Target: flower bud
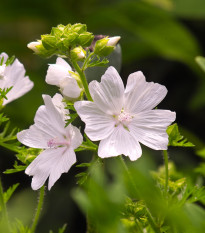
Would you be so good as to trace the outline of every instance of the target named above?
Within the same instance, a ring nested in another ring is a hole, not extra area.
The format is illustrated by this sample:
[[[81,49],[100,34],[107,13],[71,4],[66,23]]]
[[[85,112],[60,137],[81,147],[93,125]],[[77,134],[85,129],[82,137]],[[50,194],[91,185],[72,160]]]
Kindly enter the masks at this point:
[[[116,45],[120,39],[120,36],[115,36],[117,37],[112,37],[108,38],[108,37],[98,40],[96,42],[94,49],[94,53],[99,56],[107,56],[111,53],[112,53],[115,48]]]
[[[32,50],[37,54],[39,53],[39,51],[37,47],[35,46],[39,46],[43,44],[42,43],[41,41],[37,41],[35,42],[31,42],[28,44],[27,45],[28,48]]]
[[[112,37],[108,38],[107,46],[116,46],[119,41],[121,38],[120,36],[114,36],[116,37]]]
[[[74,60],[83,60],[86,56],[86,51],[81,47],[77,47],[72,50],[71,51],[71,58]]]

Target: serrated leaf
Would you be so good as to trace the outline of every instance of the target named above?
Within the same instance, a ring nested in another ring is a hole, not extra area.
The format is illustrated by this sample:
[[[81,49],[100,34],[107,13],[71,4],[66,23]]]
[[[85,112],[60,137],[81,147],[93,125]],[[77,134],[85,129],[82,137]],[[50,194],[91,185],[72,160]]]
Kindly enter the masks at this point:
[[[167,128],[167,133],[169,137],[169,142],[168,146],[186,147],[193,147],[194,145],[181,135],[178,128],[178,126],[175,122],[175,124],[171,125]]]

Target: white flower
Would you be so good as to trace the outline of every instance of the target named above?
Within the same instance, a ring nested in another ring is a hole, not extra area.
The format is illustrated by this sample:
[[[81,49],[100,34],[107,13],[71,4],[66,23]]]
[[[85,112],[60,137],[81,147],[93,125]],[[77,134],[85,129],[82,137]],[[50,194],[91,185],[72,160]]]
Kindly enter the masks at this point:
[[[76,80],[69,72],[69,71],[73,71],[72,70],[69,64],[63,59],[59,57],[58,57],[56,61],[56,64],[53,64],[49,65],[49,66],[46,77],[46,82],[51,85],[55,85],[59,87],[62,93],[66,98],[71,99],[77,99],[80,95],[82,90],[80,88]]]
[[[107,46],[116,46],[119,41],[121,38],[120,36],[114,36],[116,37],[112,37],[108,38]]]
[[[27,146],[35,148],[41,148],[45,150],[40,153],[28,167],[24,172],[30,176],[33,176],[31,185],[34,190],[38,189],[44,184],[48,177],[49,177],[48,187],[49,191],[54,184],[58,180],[62,173],[68,172],[70,168],[76,161],[76,156],[74,150],[75,149],[80,146],[83,140],[82,136],[78,128],[73,126],[70,123],[65,129],[65,120],[67,116],[65,114],[69,114],[68,110],[65,110],[62,101],[62,97],[60,94],[56,94],[53,98],[47,95],[43,95],[45,105],[40,106],[36,113],[34,120],[34,125],[30,126],[30,128],[22,131],[17,134],[17,137],[20,142]]]
[[[1,53],[0,56],[0,62],[3,57],[4,59],[3,63],[0,67],[0,89],[4,89],[12,87],[12,88],[8,93],[6,96],[8,98],[3,100],[3,105],[5,105],[14,100],[20,97],[32,89],[33,85],[34,85],[32,81],[30,81],[29,77],[25,75],[25,70],[23,64],[19,62],[18,58],[14,60],[13,64],[6,66],[6,62],[9,56],[5,53]]]
[[[127,85],[125,89],[122,81],[118,73],[114,67],[109,67],[101,79],[101,84],[93,80],[89,85],[89,89],[94,102],[86,101],[81,101],[75,102],[74,106],[77,112],[86,125],[85,130],[86,133],[89,138],[94,141],[101,140],[98,151],[98,155],[102,158],[123,154],[127,156],[132,160],[136,160],[141,156],[142,152],[139,142],[155,150],[166,150],[168,143],[168,136],[166,132],[167,126],[169,125],[175,120],[176,114],[168,110],[153,109],[163,100],[167,93],[167,89],[163,86],[159,84],[151,82],[146,82],[142,72],[136,72],[128,76]]]

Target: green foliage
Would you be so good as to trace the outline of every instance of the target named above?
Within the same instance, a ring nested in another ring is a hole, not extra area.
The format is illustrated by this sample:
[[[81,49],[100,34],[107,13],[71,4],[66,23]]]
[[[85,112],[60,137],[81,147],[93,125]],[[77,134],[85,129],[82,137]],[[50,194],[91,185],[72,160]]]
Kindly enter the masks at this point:
[[[12,129],[9,133],[9,129],[10,123],[9,118],[6,117],[2,114],[0,114],[0,123],[1,129],[3,126],[2,132],[0,134],[0,146],[2,146],[10,150],[17,152],[19,151],[19,145],[20,143],[16,141],[16,136],[17,130],[16,128]],[[7,123],[2,125],[2,123],[5,123],[5,122]]]
[[[64,224],[63,227],[59,228],[58,233],[64,233],[66,229],[67,225],[68,224]],[[50,229],[49,233],[53,233],[52,229],[51,231]]]
[[[172,146],[185,147],[193,147],[194,145],[181,135],[178,128],[178,126],[176,123],[171,125],[167,128],[167,133],[169,137],[169,142],[168,146]]]

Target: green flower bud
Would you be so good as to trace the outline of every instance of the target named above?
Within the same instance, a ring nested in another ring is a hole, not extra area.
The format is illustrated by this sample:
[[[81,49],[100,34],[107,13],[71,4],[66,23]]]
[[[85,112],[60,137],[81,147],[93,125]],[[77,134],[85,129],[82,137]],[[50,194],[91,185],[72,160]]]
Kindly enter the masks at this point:
[[[36,46],[38,46],[42,45],[42,42],[41,41],[37,41],[35,42],[31,42],[28,44],[27,45],[28,48],[32,50],[37,54],[39,53],[39,51]]]
[[[42,43],[44,47],[44,48],[48,50],[56,47],[56,43],[57,41],[55,37],[56,36],[48,35],[42,35],[41,38]]]
[[[77,32],[79,34],[83,33],[87,31],[87,26],[84,24],[82,24],[78,23],[80,24],[75,24],[72,26],[71,27],[71,31]]]
[[[116,45],[120,39],[120,37],[118,36],[114,37],[108,38],[107,37],[99,40],[98,41],[97,40],[94,48],[94,52],[96,55],[103,56],[107,56],[111,53],[112,53],[115,48]]]
[[[34,51],[37,54],[41,56],[46,58],[50,57],[55,54],[55,49],[50,49],[48,50],[43,46],[42,41],[38,40],[40,41],[34,42],[32,42],[27,45],[27,47]]]
[[[94,35],[92,33],[88,32],[83,32],[85,33],[80,34],[78,38],[78,42],[81,46],[86,47],[90,46],[94,38]]]
[[[74,60],[78,60],[76,61],[80,60],[83,60],[86,56],[86,51],[80,46],[78,47],[77,47],[72,50],[71,51],[71,58]]]

